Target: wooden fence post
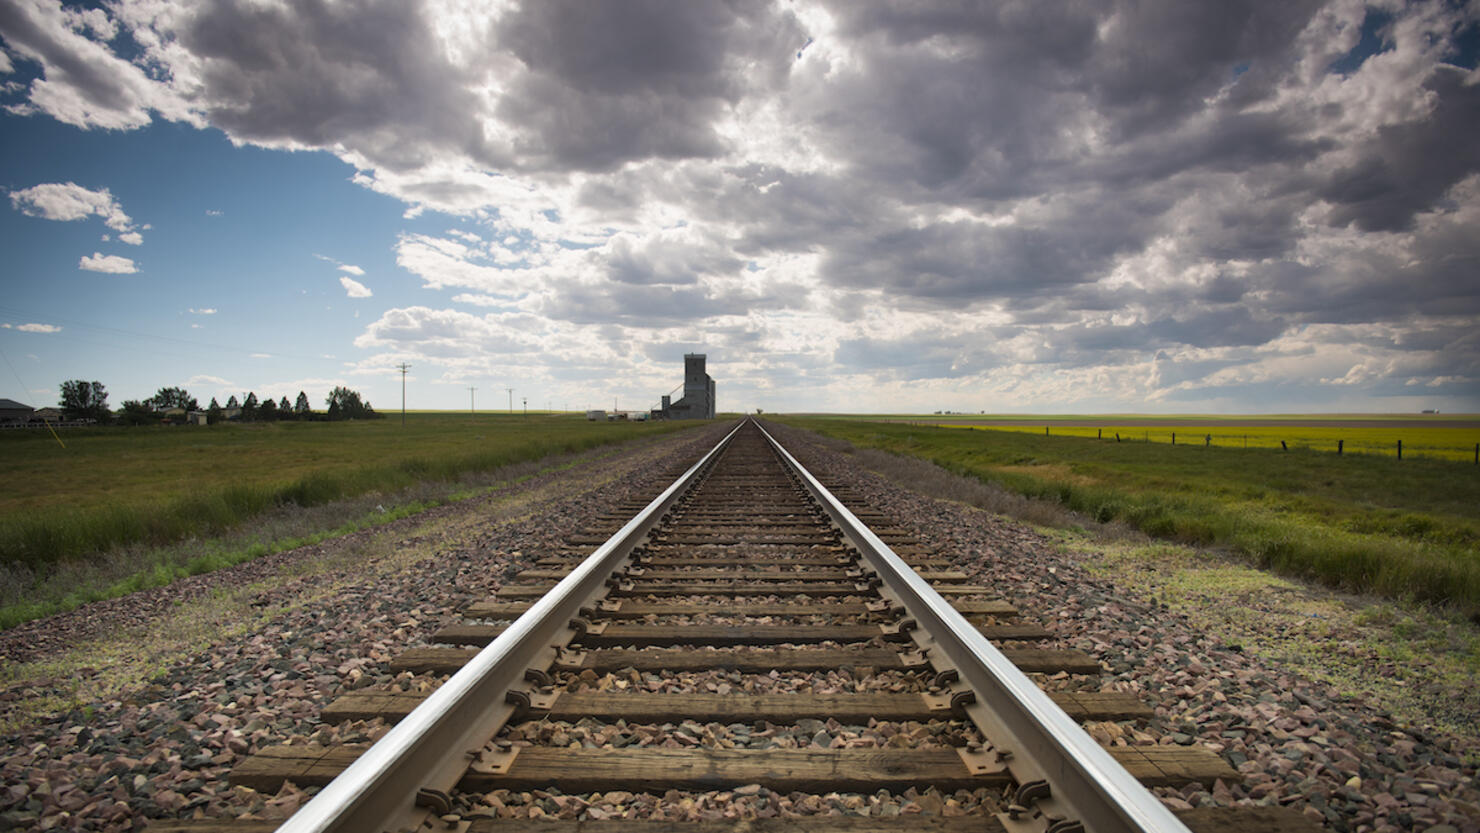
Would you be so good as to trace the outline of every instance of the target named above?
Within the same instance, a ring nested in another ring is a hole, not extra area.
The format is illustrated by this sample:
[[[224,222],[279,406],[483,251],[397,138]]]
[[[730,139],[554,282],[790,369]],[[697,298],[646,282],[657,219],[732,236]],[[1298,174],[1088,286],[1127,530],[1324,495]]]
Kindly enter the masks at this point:
[[[1207,434],[1205,438],[1205,447],[1210,447],[1211,443],[1211,434]]]
[[[1103,429],[1099,428],[1097,431],[1097,439],[1102,439],[1102,435]],[[1477,444],[1477,454],[1480,454],[1480,444]],[[1478,456],[1477,459],[1480,459]]]
[[[1287,451],[1288,451],[1288,447],[1287,446],[1286,441],[1282,440],[1281,441],[1282,450]]]
[[[1176,442],[1176,433],[1172,431],[1171,436],[1171,445],[1175,446]]]
[[[1397,459],[1400,460],[1402,459],[1402,441],[1400,438],[1397,442]]]
[[[1337,452],[1338,456],[1342,456],[1344,444],[1344,440],[1338,439],[1338,445]]]

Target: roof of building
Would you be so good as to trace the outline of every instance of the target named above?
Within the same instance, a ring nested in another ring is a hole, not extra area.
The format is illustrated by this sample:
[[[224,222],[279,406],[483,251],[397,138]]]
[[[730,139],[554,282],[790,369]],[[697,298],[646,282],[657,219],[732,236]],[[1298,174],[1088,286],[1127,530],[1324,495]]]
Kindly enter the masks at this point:
[[[30,406],[8,399],[0,398],[0,409],[9,410],[18,409],[33,410]]]

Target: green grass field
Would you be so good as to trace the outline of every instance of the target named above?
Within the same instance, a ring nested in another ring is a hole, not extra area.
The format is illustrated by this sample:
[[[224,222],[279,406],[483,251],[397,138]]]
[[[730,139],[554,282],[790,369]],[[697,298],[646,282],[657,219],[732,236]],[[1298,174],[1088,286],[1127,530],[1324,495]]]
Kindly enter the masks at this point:
[[[1241,425],[1232,420],[1193,422],[1185,420],[1152,423],[1111,419],[1088,425],[1071,420],[1033,424],[973,424],[967,421],[936,423],[943,426],[1113,440],[1118,436],[1122,442],[1142,442],[1245,449],[1301,449],[1322,452],[1396,457],[1400,441],[1404,457],[1425,457],[1473,462],[1480,446],[1480,419],[1473,422],[1471,427],[1434,427],[1434,421],[1364,420],[1335,421],[1312,425],[1293,419],[1282,425],[1262,421],[1252,425]]]
[[[829,418],[810,416],[783,418],[787,422],[867,447],[924,458],[954,472],[995,483],[1021,494],[1055,501],[1099,522],[1121,521],[1157,537],[1191,543],[1227,546],[1259,564],[1343,587],[1480,611],[1480,468],[1466,461],[1354,453],[1341,456],[1291,444],[1292,451],[1204,443],[1185,417],[1168,419],[1162,429],[1151,429],[1126,418],[1077,418],[1081,430],[1090,421],[1107,423],[1106,439],[1094,440],[1094,427],[1072,433],[1071,417],[1043,434],[1044,418],[1024,418],[1023,430],[960,430],[965,417],[949,427],[904,421],[936,422],[940,417]],[[1470,442],[1475,428],[1428,428],[1424,444],[1460,447]],[[1188,427],[1192,442],[1142,442],[1139,432],[1161,430],[1167,435],[1174,426]],[[1303,427],[1293,418],[1282,428],[1329,440],[1325,425]],[[1113,440],[1115,425],[1137,433],[1135,442]],[[1222,433],[1256,431],[1224,424]],[[1445,441],[1442,431],[1460,432],[1454,441]],[[1358,423],[1352,430],[1374,431]]]
[[[0,561],[40,569],[51,563],[126,544],[159,543],[218,533],[279,504],[315,505],[372,492],[391,492],[425,480],[443,479],[684,428],[697,423],[587,422],[583,415],[520,415],[411,413],[403,427],[398,415],[381,420],[338,422],[288,422],[167,427],[74,429],[61,432],[64,449],[48,431],[0,431],[0,477],[14,486],[0,495]]]

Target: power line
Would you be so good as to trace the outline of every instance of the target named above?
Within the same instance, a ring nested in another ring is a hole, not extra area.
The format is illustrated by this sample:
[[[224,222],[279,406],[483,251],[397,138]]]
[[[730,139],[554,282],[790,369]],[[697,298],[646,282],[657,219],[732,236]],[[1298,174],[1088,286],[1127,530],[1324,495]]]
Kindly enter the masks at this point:
[[[406,404],[406,375],[410,366],[404,362],[396,366],[399,370],[402,376],[402,426],[405,426]]]

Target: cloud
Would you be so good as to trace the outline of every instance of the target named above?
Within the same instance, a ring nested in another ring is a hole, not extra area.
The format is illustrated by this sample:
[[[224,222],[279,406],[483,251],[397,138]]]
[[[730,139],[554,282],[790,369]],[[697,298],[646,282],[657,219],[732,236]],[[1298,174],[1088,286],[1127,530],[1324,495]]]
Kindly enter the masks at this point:
[[[125,257],[113,255],[106,255],[96,252],[91,256],[83,256],[79,262],[79,268],[88,271],[116,274],[133,274],[139,272],[134,261]]]
[[[126,232],[118,235],[118,240],[128,244],[137,246],[142,244],[143,240],[142,235],[137,232]]]
[[[373,295],[372,291],[357,281],[351,278],[341,276],[339,281],[346,291],[349,298],[367,298]]]
[[[60,332],[63,328],[55,325],[35,323],[30,323],[15,325],[8,323],[0,323],[0,328],[9,329],[14,329],[21,332],[40,333],[51,333]]]
[[[148,125],[154,112],[172,120],[203,124],[185,102],[177,85],[188,86],[189,80],[184,73],[162,82],[139,65],[114,54],[107,43],[116,35],[120,21],[103,9],[77,10],[44,0],[23,0],[0,7],[0,33],[12,55],[39,64],[41,74],[29,84],[28,107],[79,128],[130,129]],[[152,45],[148,33],[130,29],[148,45]],[[114,8],[114,14],[127,13]]]
[[[197,315],[214,315],[219,311],[215,308],[189,308],[187,312]]]
[[[136,245],[142,242],[141,236],[133,230],[133,222],[106,188],[94,191],[70,182],[63,183],[47,183],[11,192],[10,199],[14,208],[29,216],[59,221],[76,221],[92,216],[102,217],[107,227],[121,233],[120,239]]]
[[[224,212],[220,210],[210,209],[205,209],[205,216],[212,217],[219,217],[224,215]]]
[[[29,108],[75,125],[129,128],[161,117],[216,127],[240,145],[330,151],[353,167],[357,185],[402,201],[408,225],[393,243],[398,266],[419,277],[429,299],[384,313],[361,333],[361,347],[456,372],[526,372],[552,384],[588,365],[660,384],[673,350],[711,350],[739,391],[872,406],[870,396],[967,408],[983,396],[1006,407],[1257,401],[1261,397],[1401,396],[1413,389],[1455,391],[1480,375],[1480,340],[1466,334],[1480,310],[1474,279],[1480,211],[1480,83],[1464,48],[1473,9],[1427,0],[1379,9],[1343,2],[1237,0],[1198,8],[1130,2],[1009,4],[804,2],[744,6],[717,0],[611,9],[567,0],[507,3],[495,9],[443,0],[270,5],[218,0],[191,4],[131,4],[79,13],[32,1],[0,11],[0,32],[13,59],[38,65],[42,77],[24,90]],[[18,210],[110,217],[117,203],[84,189],[79,209],[11,195]],[[368,297],[361,268],[323,256],[351,297]],[[432,231],[437,211],[458,216],[447,231]]]

